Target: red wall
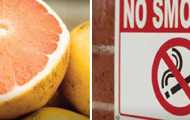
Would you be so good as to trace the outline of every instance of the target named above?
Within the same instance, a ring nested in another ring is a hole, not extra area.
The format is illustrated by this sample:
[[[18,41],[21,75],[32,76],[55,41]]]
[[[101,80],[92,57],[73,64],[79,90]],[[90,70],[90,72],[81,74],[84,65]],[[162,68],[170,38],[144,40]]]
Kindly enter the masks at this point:
[[[113,113],[114,115],[114,104],[114,53],[114,0],[93,0],[93,84],[93,120],[113,120],[114,118]]]

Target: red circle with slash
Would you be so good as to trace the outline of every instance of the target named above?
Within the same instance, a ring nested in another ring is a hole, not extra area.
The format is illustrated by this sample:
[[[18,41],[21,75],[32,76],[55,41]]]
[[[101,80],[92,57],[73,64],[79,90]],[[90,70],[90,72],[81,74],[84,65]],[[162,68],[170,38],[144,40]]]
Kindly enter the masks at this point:
[[[168,50],[174,47],[183,47],[189,50],[190,50],[190,41],[186,39],[182,38],[173,38],[175,39],[171,39],[162,45],[156,55],[153,63],[152,70],[152,82],[154,91],[157,98],[159,102],[163,107],[164,108],[169,112],[175,115],[181,116],[185,115],[190,114],[190,104],[187,105],[182,107],[177,107],[171,104],[165,99],[161,93],[159,86],[158,79],[158,71],[159,65],[161,60],[163,60],[170,70],[181,87],[183,91],[184,91],[186,96],[187,96],[190,102],[190,88],[186,82],[184,78],[180,72],[176,67],[175,65],[167,53]]]

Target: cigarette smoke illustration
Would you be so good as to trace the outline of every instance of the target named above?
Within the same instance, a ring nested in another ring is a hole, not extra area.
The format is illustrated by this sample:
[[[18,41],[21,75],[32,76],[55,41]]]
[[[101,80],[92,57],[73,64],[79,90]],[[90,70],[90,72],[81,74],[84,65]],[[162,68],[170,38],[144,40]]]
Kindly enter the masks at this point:
[[[175,59],[176,63],[175,65],[178,70],[181,71],[182,70],[183,62],[182,57],[180,53],[176,48],[172,48],[172,57]],[[163,75],[161,80],[161,84],[162,88],[163,88],[168,85],[168,81],[170,77],[171,78],[174,77],[171,71],[169,69],[167,70],[163,73]]]

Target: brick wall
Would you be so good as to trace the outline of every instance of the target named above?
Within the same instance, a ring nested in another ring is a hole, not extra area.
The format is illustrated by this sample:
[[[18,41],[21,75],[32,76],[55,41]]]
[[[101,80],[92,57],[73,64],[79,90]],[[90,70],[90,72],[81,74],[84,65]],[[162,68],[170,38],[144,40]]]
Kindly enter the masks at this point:
[[[93,0],[93,87],[93,120],[113,120],[114,118],[114,0]]]

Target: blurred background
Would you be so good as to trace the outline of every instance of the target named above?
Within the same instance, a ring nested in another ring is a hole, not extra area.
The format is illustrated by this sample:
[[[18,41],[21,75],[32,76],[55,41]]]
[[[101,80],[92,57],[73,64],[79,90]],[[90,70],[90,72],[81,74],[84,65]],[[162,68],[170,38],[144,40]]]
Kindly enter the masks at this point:
[[[91,19],[89,18],[90,14],[90,10],[89,6],[90,6],[89,0],[43,0],[46,2],[50,5],[50,7],[54,9],[57,14],[62,18],[64,22],[67,26],[70,29],[68,30],[72,30],[73,28],[86,20],[87,20]]]

